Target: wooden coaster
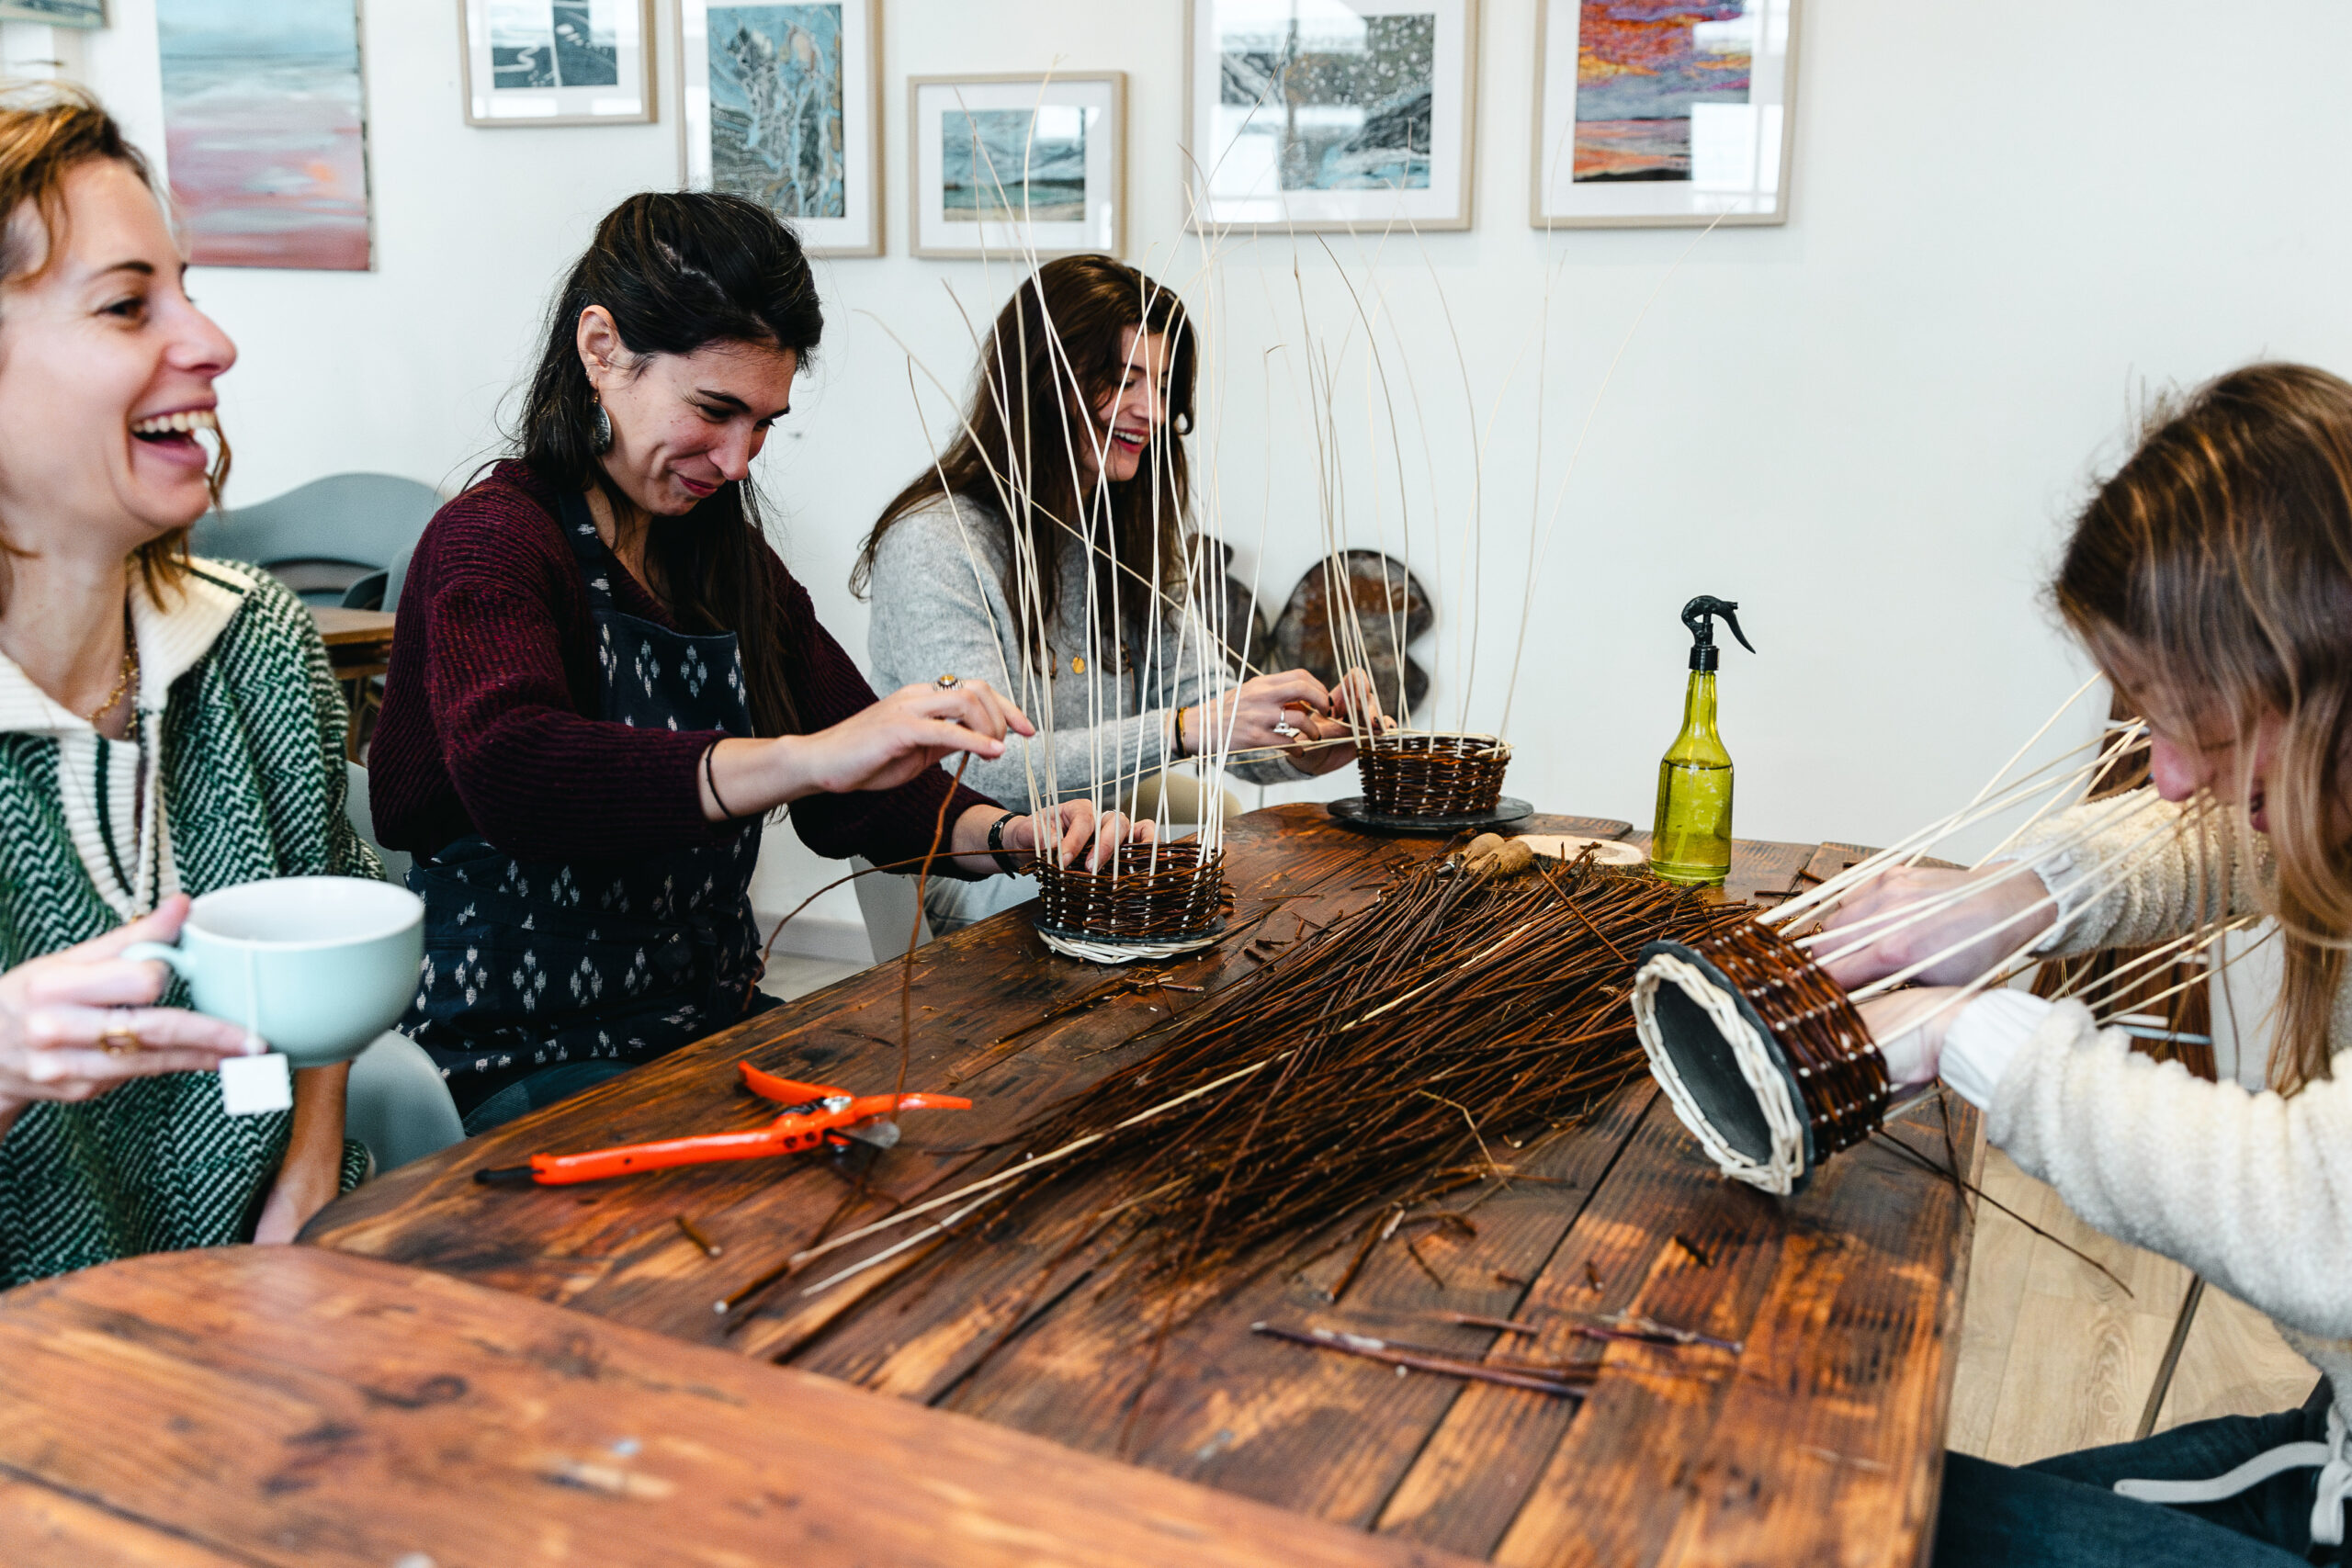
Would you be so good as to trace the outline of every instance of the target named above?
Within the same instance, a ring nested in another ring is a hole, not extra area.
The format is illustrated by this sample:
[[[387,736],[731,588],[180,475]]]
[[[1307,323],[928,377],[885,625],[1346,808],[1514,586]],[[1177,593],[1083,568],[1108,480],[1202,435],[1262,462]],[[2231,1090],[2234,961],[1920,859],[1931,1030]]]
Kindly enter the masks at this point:
[[[1563,835],[1529,834],[1519,836],[1537,855],[1558,860],[1574,860],[1590,847],[1596,863],[1615,865],[1642,865],[1647,863],[1647,853],[1637,846],[1617,840]]]

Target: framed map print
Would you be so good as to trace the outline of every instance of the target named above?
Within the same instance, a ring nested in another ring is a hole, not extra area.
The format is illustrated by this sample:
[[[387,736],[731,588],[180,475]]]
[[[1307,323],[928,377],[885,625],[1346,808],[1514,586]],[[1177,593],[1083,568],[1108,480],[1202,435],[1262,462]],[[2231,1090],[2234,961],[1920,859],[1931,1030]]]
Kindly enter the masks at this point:
[[[538,126],[648,122],[654,118],[651,0],[460,0],[467,122],[478,126]]]

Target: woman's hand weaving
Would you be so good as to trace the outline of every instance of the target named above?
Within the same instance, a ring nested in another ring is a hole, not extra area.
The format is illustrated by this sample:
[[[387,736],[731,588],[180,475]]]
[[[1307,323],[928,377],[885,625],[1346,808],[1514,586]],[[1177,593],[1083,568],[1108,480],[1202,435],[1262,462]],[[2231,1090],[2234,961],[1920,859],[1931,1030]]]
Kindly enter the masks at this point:
[[[1039,854],[1041,842],[1058,842],[1058,863],[1096,872],[1105,868],[1116,848],[1123,844],[1149,844],[1156,836],[1156,825],[1151,819],[1134,819],[1117,810],[1098,814],[1091,801],[1078,799],[1062,802],[1034,815],[1023,815],[1007,822],[1002,837],[1006,849],[1023,855]],[[971,815],[973,830],[983,839],[992,815],[977,808]],[[959,823],[959,849],[966,834]]]
[[[990,760],[1004,754],[1006,734],[1035,735],[1035,728],[1016,705],[978,678],[958,678],[951,685],[936,682],[906,686],[833,726],[810,734],[719,741],[712,750],[703,792],[705,818],[712,821],[753,815],[809,795],[889,789],[907,783],[941,761],[963,753]]]
[[[1911,977],[1922,986],[1964,985],[2040,937],[2056,918],[2041,879],[2021,864],[2005,863],[1977,871],[1906,867],[1890,869],[1837,905],[1822,922],[1829,935],[1815,946],[1814,953],[1839,984],[1850,989],[1898,974],[1934,958]],[[1972,945],[1967,939],[1979,932],[1984,937]]]
[[[1337,688],[1329,688],[1308,671],[1301,669],[1259,676],[1180,715],[1181,750],[1190,756],[1228,746],[1233,752],[1283,750],[1295,766],[1309,773],[1327,773],[1354,760],[1353,732],[1383,730],[1389,727],[1365,671],[1351,671]]]

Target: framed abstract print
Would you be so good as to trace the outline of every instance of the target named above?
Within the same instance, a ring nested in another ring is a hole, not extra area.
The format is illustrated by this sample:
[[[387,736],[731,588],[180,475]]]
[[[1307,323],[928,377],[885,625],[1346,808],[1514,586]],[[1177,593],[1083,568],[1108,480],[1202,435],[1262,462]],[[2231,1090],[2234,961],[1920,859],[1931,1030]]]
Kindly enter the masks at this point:
[[[363,271],[371,265],[372,233],[361,34],[356,0],[276,0],[258,11],[206,0],[157,0],[154,15],[167,170],[196,265]]]
[[[1184,186],[1192,228],[1258,230],[1466,229],[1472,218],[1477,0],[1190,0]]]
[[[812,255],[878,256],[883,245],[880,131],[880,0],[820,0],[816,3],[721,3],[718,0],[679,0],[686,186],[735,193],[758,200],[791,223]]]
[[[943,258],[1061,254],[1085,250],[1119,254],[1125,242],[1125,73],[913,78],[909,81],[911,249],[917,256]]]
[[[467,123],[478,126],[550,126],[648,122],[655,118],[651,0],[460,0]]]
[[[1532,221],[1537,228],[1779,224],[1787,215],[1799,0],[1539,0]]]

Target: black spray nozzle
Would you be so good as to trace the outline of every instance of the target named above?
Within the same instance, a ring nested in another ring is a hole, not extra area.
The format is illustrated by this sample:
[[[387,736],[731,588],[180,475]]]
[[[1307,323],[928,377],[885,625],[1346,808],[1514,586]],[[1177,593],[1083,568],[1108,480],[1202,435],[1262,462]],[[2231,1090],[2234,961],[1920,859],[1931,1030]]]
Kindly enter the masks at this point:
[[[1736,616],[1737,604],[1702,594],[1688,601],[1683,608],[1680,618],[1694,638],[1689,667],[1694,671],[1713,671],[1718,667],[1719,652],[1713,642],[1713,617],[1721,616],[1741,646],[1752,653],[1756,650],[1741,630]]]

